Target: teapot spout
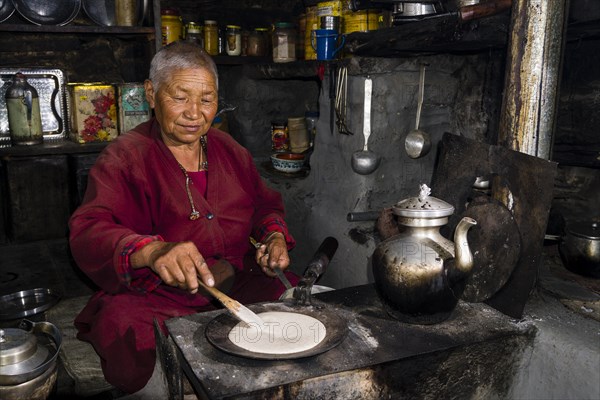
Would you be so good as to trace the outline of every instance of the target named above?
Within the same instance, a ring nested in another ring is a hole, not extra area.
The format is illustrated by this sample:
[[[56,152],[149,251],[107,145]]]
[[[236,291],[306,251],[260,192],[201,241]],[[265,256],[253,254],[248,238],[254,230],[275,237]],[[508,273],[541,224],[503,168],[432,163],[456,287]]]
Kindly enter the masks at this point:
[[[472,226],[477,225],[477,223],[473,218],[467,217],[463,217],[457,226],[454,234],[455,260],[455,269],[464,273],[469,273],[473,266],[473,256],[467,240],[467,233]]]

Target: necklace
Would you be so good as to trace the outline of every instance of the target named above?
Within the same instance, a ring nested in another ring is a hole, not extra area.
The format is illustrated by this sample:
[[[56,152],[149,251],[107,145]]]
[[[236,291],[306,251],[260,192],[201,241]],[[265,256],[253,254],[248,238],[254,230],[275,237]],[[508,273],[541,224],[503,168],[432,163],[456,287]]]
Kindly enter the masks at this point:
[[[190,220],[196,220],[200,217],[200,213],[196,210],[195,206],[190,189],[189,185],[191,180],[185,168],[178,162],[178,164],[184,175],[186,179],[185,184],[186,191],[191,208],[191,211],[189,217]],[[206,138],[204,135],[200,137],[200,141],[202,150],[207,157],[207,143]],[[208,160],[199,162],[199,169],[208,171]],[[200,157],[201,159],[202,152]]]
[[[207,159],[207,144],[206,136],[204,135],[200,137],[200,141],[202,150]],[[208,170],[208,160],[206,159],[205,161],[200,161],[199,164],[199,169],[202,170]],[[202,159],[202,152],[200,155],[200,159]]]

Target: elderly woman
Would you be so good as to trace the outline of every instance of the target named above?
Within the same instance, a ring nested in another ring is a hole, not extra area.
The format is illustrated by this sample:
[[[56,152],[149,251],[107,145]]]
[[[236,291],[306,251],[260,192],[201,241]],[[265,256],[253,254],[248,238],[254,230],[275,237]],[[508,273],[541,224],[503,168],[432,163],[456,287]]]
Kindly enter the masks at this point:
[[[103,151],[90,172],[88,186],[83,202],[70,219],[70,244],[73,256],[78,265],[100,288],[75,320],[79,338],[92,344],[101,358],[103,371],[108,382],[130,394],[144,387],[152,374],[155,362],[155,341],[152,320],[157,319],[165,333],[164,320],[215,308],[213,300],[199,289],[198,279],[210,286],[216,285],[244,304],[277,299],[285,289],[273,276],[274,266],[285,269],[289,264],[288,250],[294,246],[294,240],[287,231],[281,195],[266,186],[259,176],[250,153],[227,134],[210,127],[218,105],[217,71],[214,62],[201,48],[189,43],[176,42],[158,51],[151,63],[149,78],[145,83],[146,96],[156,117],[118,138]],[[257,250],[250,245],[250,235],[265,244]],[[286,271],[293,284],[298,278]]]

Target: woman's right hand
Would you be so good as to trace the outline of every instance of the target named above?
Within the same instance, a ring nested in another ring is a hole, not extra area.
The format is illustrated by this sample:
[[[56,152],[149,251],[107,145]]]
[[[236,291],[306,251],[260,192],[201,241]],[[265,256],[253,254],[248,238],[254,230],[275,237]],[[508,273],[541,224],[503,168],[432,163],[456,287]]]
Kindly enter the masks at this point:
[[[158,275],[159,275],[162,281],[171,286],[180,288],[196,294],[199,286],[198,277],[209,286],[214,286],[215,282],[214,278],[204,258],[192,242],[170,242],[154,241],[149,243],[131,255],[131,264],[134,269],[148,267]]]

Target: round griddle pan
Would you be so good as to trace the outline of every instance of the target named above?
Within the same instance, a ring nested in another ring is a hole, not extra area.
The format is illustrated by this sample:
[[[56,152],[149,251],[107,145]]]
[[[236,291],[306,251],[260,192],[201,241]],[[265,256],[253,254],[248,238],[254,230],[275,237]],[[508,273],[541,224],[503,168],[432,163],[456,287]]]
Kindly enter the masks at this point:
[[[240,322],[228,313],[221,314],[209,322],[206,328],[205,333],[208,340],[215,347],[227,353],[247,358],[267,360],[282,360],[303,358],[320,354],[329,350],[340,344],[347,334],[347,322],[328,306],[315,300],[311,306],[299,306],[293,300],[284,302],[262,303],[248,306],[251,310],[257,314],[270,311],[291,312],[307,315],[319,320],[326,327],[326,336],[318,345],[310,349],[296,353],[284,354],[272,354],[251,352],[238,346],[229,340],[228,336],[231,330]]]

